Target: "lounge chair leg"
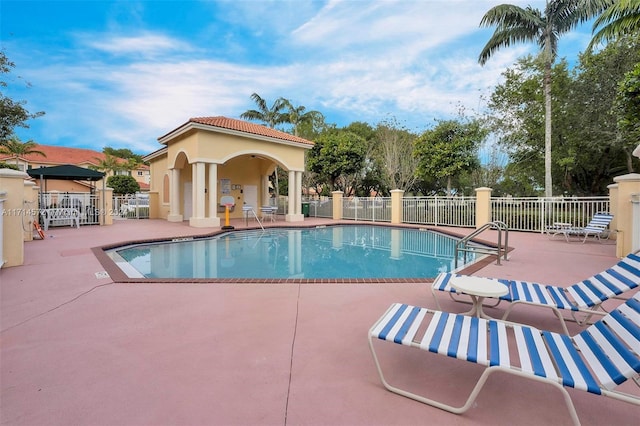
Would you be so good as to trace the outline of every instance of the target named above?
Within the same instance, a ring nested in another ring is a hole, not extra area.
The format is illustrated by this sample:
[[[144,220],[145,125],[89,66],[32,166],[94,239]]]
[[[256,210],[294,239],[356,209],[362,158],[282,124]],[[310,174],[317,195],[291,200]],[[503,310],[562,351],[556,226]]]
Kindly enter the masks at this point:
[[[570,335],[566,325],[565,319],[557,308],[553,306],[543,305],[534,305],[541,307],[551,309],[559,320],[561,324],[563,331],[565,335]],[[530,303],[520,301],[516,301],[511,304],[505,311],[505,312],[501,318],[501,320],[506,321],[509,315],[514,307],[519,304],[528,304]]]
[[[506,373],[520,376],[524,378],[538,381],[555,386],[562,394],[566,405],[574,425],[580,426],[580,422],[576,411],[569,394],[565,388],[559,383],[535,376],[511,370],[506,371],[501,367],[497,366],[485,368],[485,369],[469,395],[464,405],[456,407],[437,401],[422,396],[396,387],[389,384],[385,378],[373,345],[373,339],[370,332],[368,336],[370,349],[381,381],[386,389],[392,392],[428,405],[456,414],[463,414],[472,406],[487,380],[492,373],[501,371]]]
[[[488,377],[494,370],[493,368],[488,368],[483,372],[464,405],[460,407],[456,407],[418,395],[396,387],[389,384],[385,378],[373,345],[373,339],[369,335],[369,346],[381,381],[386,389],[392,392],[428,405],[456,414],[461,414],[467,411],[472,405],[487,379]]]

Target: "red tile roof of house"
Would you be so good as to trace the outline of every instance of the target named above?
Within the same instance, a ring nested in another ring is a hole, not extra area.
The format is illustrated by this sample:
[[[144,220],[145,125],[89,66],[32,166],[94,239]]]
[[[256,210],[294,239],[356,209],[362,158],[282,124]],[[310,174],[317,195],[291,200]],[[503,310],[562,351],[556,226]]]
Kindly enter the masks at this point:
[[[285,141],[299,143],[307,145],[313,145],[313,142],[297,136],[270,128],[265,126],[256,124],[241,120],[220,116],[213,117],[202,117],[190,118],[188,122],[168,133],[158,138],[160,140],[177,130],[192,123],[202,124],[204,125],[256,135],[268,137]]]
[[[35,164],[52,165],[70,164],[77,165],[97,165],[107,157],[104,153],[88,149],[80,148],[74,148],[58,146],[38,145],[33,148],[34,150],[42,152],[47,156],[36,154],[29,154],[20,157],[20,160]],[[14,158],[13,155],[5,154],[0,154],[0,161],[5,161]]]

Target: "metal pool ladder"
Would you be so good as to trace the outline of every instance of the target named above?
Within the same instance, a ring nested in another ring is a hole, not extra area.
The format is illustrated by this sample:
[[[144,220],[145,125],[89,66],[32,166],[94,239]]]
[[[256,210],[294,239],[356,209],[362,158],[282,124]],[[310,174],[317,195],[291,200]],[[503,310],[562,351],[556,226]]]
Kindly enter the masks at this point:
[[[249,213],[252,213],[262,230],[264,231],[264,228],[262,224],[255,211],[251,205],[246,205],[242,207],[242,208],[245,218],[245,225],[249,225],[248,224]]]
[[[460,252],[464,253],[464,261],[466,264],[467,258],[467,253],[470,252],[493,255],[497,255],[497,265],[500,265],[501,257],[502,255],[506,261],[507,259],[508,239],[508,228],[505,222],[499,221],[493,221],[485,224],[456,243],[454,255],[454,261],[455,269],[458,269],[458,255]],[[498,233],[498,240],[497,247],[488,247],[475,245],[473,246],[469,246],[470,241],[475,237],[488,229],[497,229]],[[502,245],[502,234],[503,230],[505,234],[504,245]]]

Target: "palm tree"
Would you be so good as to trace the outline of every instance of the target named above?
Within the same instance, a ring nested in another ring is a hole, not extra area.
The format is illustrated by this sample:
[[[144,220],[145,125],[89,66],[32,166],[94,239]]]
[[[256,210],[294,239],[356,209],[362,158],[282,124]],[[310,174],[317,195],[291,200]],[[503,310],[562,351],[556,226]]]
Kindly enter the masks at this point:
[[[252,93],[251,98],[256,104],[259,110],[249,110],[241,114],[240,117],[244,119],[251,120],[261,121],[270,128],[273,128],[277,125],[286,122],[288,118],[287,114],[284,114],[283,111],[286,107],[286,100],[282,97],[277,99],[269,109],[265,100],[256,93]]]
[[[602,1],[608,5],[602,14],[595,20],[593,28],[594,32],[600,27],[587,48],[591,49],[596,45],[604,41],[609,41],[623,35],[640,32],[640,2],[637,0],[620,0],[616,1],[608,0],[591,0],[595,2]]]
[[[293,127],[293,131],[295,136],[299,136],[299,125],[304,123],[311,122],[315,119],[320,117],[323,115],[318,111],[313,110],[305,112],[306,107],[302,106],[295,107],[289,100],[285,99],[284,102],[287,111],[285,114],[287,120],[283,122],[290,123]]]
[[[545,10],[541,11],[530,6],[523,8],[513,5],[505,4],[493,7],[482,18],[480,26],[484,27],[497,26],[494,33],[479,55],[479,63],[483,66],[493,54],[502,47],[508,47],[519,42],[534,42],[538,44],[544,64],[544,77],[543,86],[545,102],[545,197],[552,197],[551,153],[551,70],[557,56],[559,36],[573,29],[577,24],[586,20],[601,12],[607,5],[607,0],[547,0]]]
[[[46,154],[36,149],[37,145],[34,141],[21,142],[17,136],[13,135],[11,137],[0,144],[0,153],[8,154],[14,157],[16,166],[20,165],[19,164],[19,158],[31,154],[42,155],[40,156],[46,157]]]
[[[109,154],[105,154],[104,160],[96,157],[95,158],[98,162],[98,164],[94,166],[90,166],[91,169],[107,172],[112,172],[113,175],[116,175],[118,171],[127,169],[126,164],[123,164],[119,158]]]
[[[270,128],[274,128],[278,124],[289,122],[289,114],[282,111],[291,105],[289,101],[281,97],[279,98],[273,103],[271,108],[268,108],[265,100],[256,93],[252,93],[251,98],[256,104],[259,110],[249,110],[241,114],[240,117],[244,119],[261,121]],[[276,199],[279,199],[279,188],[278,167],[276,164],[275,172],[275,185]]]

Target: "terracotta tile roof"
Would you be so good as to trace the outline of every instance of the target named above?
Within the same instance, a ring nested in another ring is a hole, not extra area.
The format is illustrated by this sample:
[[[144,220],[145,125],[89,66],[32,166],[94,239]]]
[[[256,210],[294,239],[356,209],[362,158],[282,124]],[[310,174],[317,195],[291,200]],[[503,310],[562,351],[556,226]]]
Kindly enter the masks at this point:
[[[83,165],[96,165],[106,158],[104,153],[88,149],[57,146],[38,145],[33,149],[45,153],[46,157],[36,154],[29,154],[19,158],[29,163],[48,165],[60,165],[64,164]],[[8,159],[12,159],[13,155],[0,154],[0,161],[4,161]]]
[[[296,136],[261,125],[241,120],[220,116],[213,117],[202,117],[190,118],[186,125],[190,123],[196,123],[250,134],[268,137],[278,139],[285,141],[298,143],[308,145],[313,145],[313,142]],[[168,134],[161,137],[159,139],[165,138],[170,132]]]

